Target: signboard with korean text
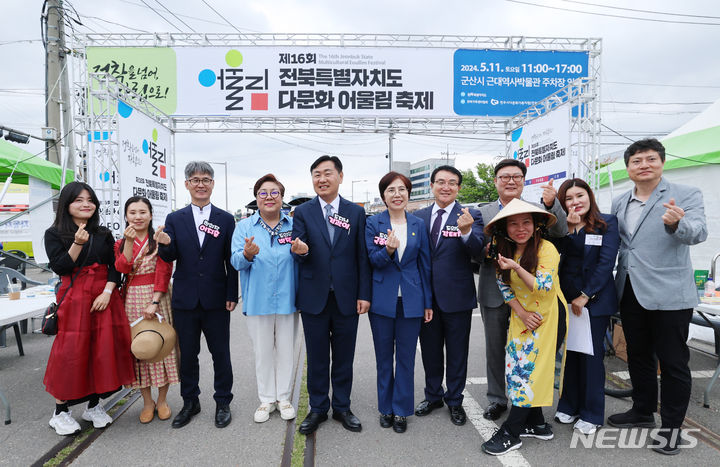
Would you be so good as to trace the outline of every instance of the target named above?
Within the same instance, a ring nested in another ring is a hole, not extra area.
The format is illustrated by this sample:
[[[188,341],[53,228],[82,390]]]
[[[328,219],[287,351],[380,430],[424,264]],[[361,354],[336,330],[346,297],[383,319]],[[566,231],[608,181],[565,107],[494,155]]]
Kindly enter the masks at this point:
[[[511,157],[522,161],[527,168],[522,198],[531,202],[539,202],[542,195],[542,185],[547,184],[549,180],[553,178],[553,186],[557,189],[564,180],[569,177],[570,157],[570,107],[566,105],[558,108],[547,114],[534,120],[512,132],[510,151]]]
[[[118,101],[118,169],[121,175],[120,180],[120,188],[121,210],[126,200],[133,196],[142,196],[149,199],[153,207],[153,225],[156,227],[164,224],[166,216],[171,212],[170,183],[170,167],[169,163],[171,134],[170,130],[161,125],[138,110],[129,106],[122,101]]]
[[[457,115],[476,116],[514,116],[553,93],[570,84],[573,80],[588,76],[589,56],[587,52],[479,50],[460,49],[454,53],[454,110]]]
[[[438,118],[464,116],[512,116],[568,84],[573,79],[588,75],[588,52],[476,50],[445,48],[281,46],[213,47],[107,48],[87,47],[88,71],[110,73],[168,115],[183,116],[319,117],[365,116],[423,118]]]

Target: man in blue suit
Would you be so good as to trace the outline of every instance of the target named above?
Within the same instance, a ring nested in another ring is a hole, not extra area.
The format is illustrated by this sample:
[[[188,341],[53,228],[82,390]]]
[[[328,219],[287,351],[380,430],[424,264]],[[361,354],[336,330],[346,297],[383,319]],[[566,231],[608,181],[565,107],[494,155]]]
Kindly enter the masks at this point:
[[[424,221],[429,234],[430,242],[432,271],[433,321],[421,324],[420,341],[425,377],[425,399],[415,409],[416,416],[424,416],[447,403],[452,423],[462,426],[467,420],[462,404],[467,374],[467,367],[472,311],[477,305],[471,258],[482,253],[484,241],[482,215],[477,211],[464,208],[456,201],[463,175],[454,167],[446,165],[435,169],[431,175],[431,187],[436,203],[414,213]],[[443,373],[446,381],[447,391],[442,388]]]
[[[178,336],[180,352],[180,368],[181,390],[184,406],[172,422],[173,429],[183,427],[200,411],[199,394],[199,368],[200,334],[204,334],[214,365],[214,383],[216,407],[215,424],[219,429],[227,426],[231,420],[230,403],[233,397],[231,390],[233,382],[229,343],[230,312],[234,310],[238,300],[238,273],[230,264],[232,238],[235,225],[234,217],[229,213],[209,204],[214,184],[212,167],[207,162],[190,162],[185,169],[185,186],[191,195],[191,205],[167,215],[165,226],[158,229],[159,257],[168,262],[177,261],[174,276],[172,302],[174,326]]]
[[[313,163],[310,170],[317,197],[297,207],[294,216],[291,250],[299,264],[299,274],[296,305],[301,313],[307,351],[308,378],[307,382],[311,411],[299,427],[300,433],[307,435],[314,432],[327,418],[327,412],[331,405],[328,394],[331,374],[333,392],[332,397],[333,419],[340,421],[348,431],[361,432],[361,423],[350,409],[350,396],[352,385],[354,355],[359,314],[369,311],[371,296],[371,272],[364,239],[365,227],[365,210],[339,196],[339,186],[343,179],[342,164],[338,157],[323,155]]]

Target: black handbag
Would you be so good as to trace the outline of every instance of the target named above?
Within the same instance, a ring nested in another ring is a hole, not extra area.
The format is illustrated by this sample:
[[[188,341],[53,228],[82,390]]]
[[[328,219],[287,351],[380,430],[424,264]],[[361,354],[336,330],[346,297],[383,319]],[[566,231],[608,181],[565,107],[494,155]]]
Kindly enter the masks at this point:
[[[90,235],[90,243],[85,260],[78,270],[78,271],[72,278],[69,286],[57,304],[53,302],[46,309],[43,315],[41,326],[41,330],[43,334],[53,336],[57,334],[58,330],[58,318],[57,311],[60,305],[71,288],[75,279],[77,278],[85,264],[87,258],[90,254],[90,250],[92,246],[93,237]]]

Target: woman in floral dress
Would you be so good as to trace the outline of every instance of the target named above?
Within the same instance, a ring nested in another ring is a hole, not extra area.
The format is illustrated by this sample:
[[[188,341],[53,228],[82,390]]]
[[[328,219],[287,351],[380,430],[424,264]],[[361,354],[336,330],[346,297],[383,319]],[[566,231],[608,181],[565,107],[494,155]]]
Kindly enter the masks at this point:
[[[169,282],[172,271],[172,264],[164,261],[157,256],[157,244],[154,237],[155,233],[152,224],[152,206],[149,200],[143,197],[134,196],[128,199],[125,204],[125,214],[127,225],[124,235],[115,245],[115,268],[124,275],[124,287],[125,309],[129,322],[133,323],[140,318],[149,319],[158,319],[157,314],[172,324],[169,288]],[[144,406],[140,414],[140,422],[145,423],[151,422],[157,409],[158,418],[162,420],[170,419],[172,412],[166,400],[169,385],[179,383],[176,354],[174,349],[164,360],[154,363],[135,360],[135,380],[132,384],[132,388],[139,388],[144,400]],[[153,387],[159,388],[157,403],[153,400],[151,391]]]
[[[518,448],[522,445],[521,437],[531,437],[544,440],[552,439],[554,435],[550,425],[544,421],[542,406],[553,406],[553,396],[556,353],[565,336],[567,328],[567,316],[564,299],[558,279],[559,254],[553,245],[542,238],[542,231],[556,222],[556,218],[545,210],[518,199],[514,199],[504,207],[486,227],[486,232],[492,236],[497,255],[497,281],[505,301],[512,310],[506,348],[506,380],[508,397],[513,403],[507,419],[491,439],[481,446],[487,454],[500,455]]]

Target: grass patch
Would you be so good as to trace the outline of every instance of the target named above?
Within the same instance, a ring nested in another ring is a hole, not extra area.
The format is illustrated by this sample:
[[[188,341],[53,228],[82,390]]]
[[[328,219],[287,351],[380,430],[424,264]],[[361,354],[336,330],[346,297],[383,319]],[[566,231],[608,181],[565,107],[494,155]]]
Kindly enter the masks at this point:
[[[42,465],[45,467],[51,467],[59,465],[92,433],[94,432],[94,428],[90,426],[79,434],[76,437],[71,444],[63,449],[53,458],[49,460]]]
[[[309,401],[307,389],[307,363],[305,360],[303,368],[303,373],[296,419],[298,428],[300,423],[307,416],[309,409]],[[302,467],[304,464],[304,453],[306,438],[306,436],[296,432],[294,437],[291,463],[292,467]]]

